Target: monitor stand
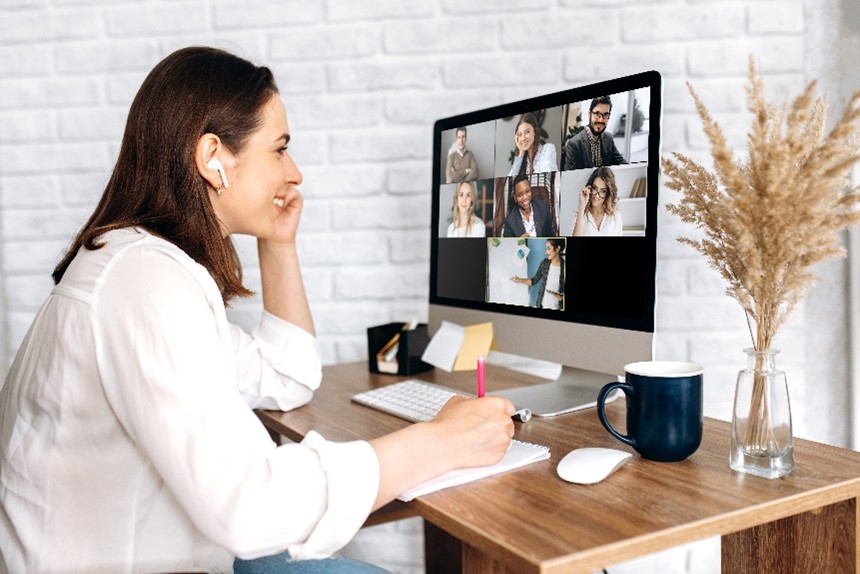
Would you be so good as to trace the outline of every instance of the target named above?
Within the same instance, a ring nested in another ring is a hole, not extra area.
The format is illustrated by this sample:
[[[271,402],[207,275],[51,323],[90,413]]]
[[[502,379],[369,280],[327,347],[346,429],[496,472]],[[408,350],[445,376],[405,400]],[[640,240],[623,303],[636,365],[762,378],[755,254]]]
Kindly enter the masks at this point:
[[[571,367],[564,366],[558,379],[547,383],[531,385],[488,393],[494,396],[502,396],[512,401],[518,409],[531,409],[533,416],[549,417],[585,409],[595,407],[600,389],[605,385],[618,380],[617,376]],[[608,397],[606,403],[616,399],[623,393],[615,391]]]

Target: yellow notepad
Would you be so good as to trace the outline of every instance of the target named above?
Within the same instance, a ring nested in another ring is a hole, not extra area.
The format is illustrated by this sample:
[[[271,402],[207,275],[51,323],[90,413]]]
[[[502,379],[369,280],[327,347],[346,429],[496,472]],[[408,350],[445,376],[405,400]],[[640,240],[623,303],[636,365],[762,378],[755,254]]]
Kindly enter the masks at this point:
[[[398,498],[403,501],[409,501],[417,497],[450,487],[459,485],[514,469],[549,458],[550,452],[548,447],[521,441],[514,440],[506,453],[498,463],[489,466],[459,469],[452,470],[414,487],[401,494]]]

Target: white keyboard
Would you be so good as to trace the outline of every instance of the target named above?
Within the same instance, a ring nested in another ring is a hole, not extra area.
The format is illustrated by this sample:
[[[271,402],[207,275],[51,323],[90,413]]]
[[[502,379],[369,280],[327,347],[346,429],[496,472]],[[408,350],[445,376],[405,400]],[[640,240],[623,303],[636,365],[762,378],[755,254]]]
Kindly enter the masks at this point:
[[[460,394],[450,389],[434,384],[416,380],[409,380],[359,393],[350,398],[355,402],[412,422],[422,422],[431,420],[451,397]]]

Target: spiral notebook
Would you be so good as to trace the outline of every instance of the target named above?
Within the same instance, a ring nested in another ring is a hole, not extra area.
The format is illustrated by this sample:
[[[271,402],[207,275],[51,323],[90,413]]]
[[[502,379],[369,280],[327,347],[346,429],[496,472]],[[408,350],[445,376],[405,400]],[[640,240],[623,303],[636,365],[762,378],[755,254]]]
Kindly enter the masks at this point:
[[[417,497],[450,487],[459,485],[514,469],[549,458],[550,452],[548,447],[521,441],[513,440],[511,446],[499,462],[493,465],[480,467],[457,469],[444,473],[401,494],[398,498],[403,501],[409,501]]]

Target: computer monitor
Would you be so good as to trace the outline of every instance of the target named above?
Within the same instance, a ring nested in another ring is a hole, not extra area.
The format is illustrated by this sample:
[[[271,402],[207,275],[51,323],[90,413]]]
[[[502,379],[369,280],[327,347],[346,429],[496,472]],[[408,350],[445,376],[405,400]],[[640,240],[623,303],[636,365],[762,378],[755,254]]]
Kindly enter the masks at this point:
[[[494,350],[563,365],[559,380],[504,392],[520,408],[529,408],[537,415],[549,416],[593,405],[600,387],[621,374],[626,363],[653,359],[656,280],[657,202],[659,172],[662,87],[660,73],[649,71],[438,120],[434,125],[429,326],[434,333],[444,319],[460,325],[493,322]],[[529,134],[540,143],[529,146]]]

